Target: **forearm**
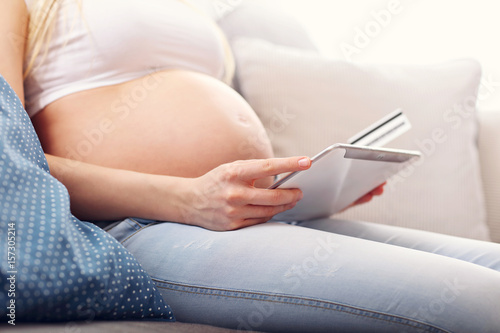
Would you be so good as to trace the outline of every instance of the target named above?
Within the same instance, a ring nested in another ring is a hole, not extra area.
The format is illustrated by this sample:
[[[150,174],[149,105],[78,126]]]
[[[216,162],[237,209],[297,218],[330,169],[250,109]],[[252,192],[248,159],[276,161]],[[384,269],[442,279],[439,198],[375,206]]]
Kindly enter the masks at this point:
[[[46,154],[51,174],[64,184],[69,191],[72,211],[74,215],[83,220],[116,220],[128,217],[137,217],[151,219],[166,220],[182,222],[183,195],[189,179],[140,173],[131,171],[107,168],[53,156]]]
[[[131,171],[107,168],[53,156],[46,155],[52,175],[61,181],[69,191],[72,211],[78,217],[83,220],[116,220],[128,217],[136,217],[164,221],[170,221],[196,225],[213,230],[233,230],[268,221],[271,217],[293,207],[303,197],[300,189],[276,189],[272,190],[254,187],[255,182],[278,174],[308,169],[311,163],[308,158],[298,157],[279,159],[240,161],[224,164],[197,178],[184,178],[140,173]]]

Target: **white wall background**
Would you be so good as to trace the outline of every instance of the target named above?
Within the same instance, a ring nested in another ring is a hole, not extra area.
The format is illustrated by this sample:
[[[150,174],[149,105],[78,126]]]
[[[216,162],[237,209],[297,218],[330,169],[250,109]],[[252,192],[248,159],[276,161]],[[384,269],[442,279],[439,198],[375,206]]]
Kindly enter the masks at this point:
[[[298,18],[310,32],[320,49],[325,55],[337,58],[360,62],[421,63],[434,63],[462,57],[473,57],[481,63],[483,70],[482,96],[487,94],[488,98],[481,100],[477,105],[483,110],[494,110],[500,113],[500,1],[496,0],[267,0],[268,3]]]

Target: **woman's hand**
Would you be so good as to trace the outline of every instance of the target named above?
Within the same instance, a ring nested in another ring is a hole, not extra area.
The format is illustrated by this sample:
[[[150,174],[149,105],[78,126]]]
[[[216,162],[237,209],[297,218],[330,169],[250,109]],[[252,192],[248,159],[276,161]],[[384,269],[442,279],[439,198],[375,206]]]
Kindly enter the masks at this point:
[[[268,189],[256,187],[256,182],[264,182],[273,176],[283,173],[309,169],[312,161],[306,157],[293,157],[289,158],[275,158],[271,159],[238,161],[222,165],[202,176],[194,179],[183,209],[183,223],[195,224],[208,229],[221,231],[226,230],[233,230],[265,222],[275,215],[289,209],[293,208],[302,197],[302,192],[298,189]]]
[[[132,216],[161,221],[172,221],[196,225],[213,230],[233,230],[268,221],[272,216],[294,207],[302,197],[302,192],[298,189],[276,189],[270,190],[260,187],[268,187],[272,182],[272,175],[309,169],[312,161],[306,157],[294,157],[288,158],[239,161],[222,165],[198,178],[185,178],[142,173],[125,170],[114,169],[66,159],[46,154],[52,174],[64,184],[70,193],[72,211],[78,217],[84,220],[117,220]],[[357,204],[367,202],[375,195],[381,194],[383,190],[382,185],[354,203]]]
[[[357,200],[349,206],[342,211],[344,211],[352,207],[369,202],[372,200],[374,196],[379,196],[383,194],[386,183],[384,181],[384,183],[380,185],[362,197]]]

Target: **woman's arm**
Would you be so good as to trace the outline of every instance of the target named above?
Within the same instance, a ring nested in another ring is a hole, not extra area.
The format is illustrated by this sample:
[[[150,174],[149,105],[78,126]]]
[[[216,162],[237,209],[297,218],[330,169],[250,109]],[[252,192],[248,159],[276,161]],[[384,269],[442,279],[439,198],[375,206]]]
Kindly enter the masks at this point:
[[[270,190],[254,187],[255,182],[280,173],[304,170],[310,167],[310,159],[298,157],[279,159],[240,161],[222,165],[198,178],[183,178],[140,173],[131,171],[108,168],[47,155],[51,172],[57,178],[67,187],[70,194],[72,210],[77,217],[86,220],[114,220],[132,216],[150,219],[177,222],[196,225],[213,230],[232,230],[268,221],[273,216],[294,206],[302,197],[301,191],[297,189]]]
[[[27,36],[28,18],[28,14],[25,1],[21,0],[2,0],[0,3],[0,73],[12,87],[24,104],[23,81],[23,61]]]

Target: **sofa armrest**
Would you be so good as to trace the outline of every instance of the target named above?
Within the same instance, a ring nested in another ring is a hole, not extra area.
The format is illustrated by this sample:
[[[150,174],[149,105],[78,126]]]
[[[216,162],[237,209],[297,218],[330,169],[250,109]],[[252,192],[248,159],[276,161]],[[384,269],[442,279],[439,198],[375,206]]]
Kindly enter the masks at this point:
[[[478,114],[479,124],[479,151],[483,184],[485,193],[485,198],[487,209],[487,219],[492,240],[496,242],[500,242],[500,151],[500,111],[480,111]]]

